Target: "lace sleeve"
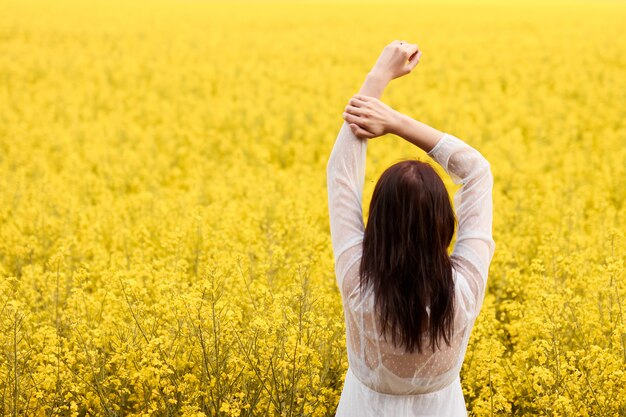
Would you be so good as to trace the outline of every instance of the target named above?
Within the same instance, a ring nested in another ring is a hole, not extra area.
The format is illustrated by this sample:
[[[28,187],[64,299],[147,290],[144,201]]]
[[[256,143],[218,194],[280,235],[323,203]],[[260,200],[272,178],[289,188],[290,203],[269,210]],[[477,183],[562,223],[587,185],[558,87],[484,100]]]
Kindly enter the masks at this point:
[[[334,256],[336,278],[340,291],[342,288],[343,280],[348,269],[358,258],[353,252],[358,251],[355,247],[363,241],[364,227],[362,208],[362,197],[364,182],[367,143],[367,139],[359,139],[352,132],[347,122],[343,121],[327,164],[327,179],[328,203],[332,244]]]
[[[452,135],[445,133],[428,154],[445,169],[455,184],[462,184],[461,188],[457,191],[454,197],[454,202],[458,223],[457,237],[451,257],[454,263],[462,269],[470,287],[474,298],[472,301],[474,314],[478,314],[481,308],[485,293],[488,271],[495,249],[495,242],[492,237],[492,197],[493,179],[490,164],[481,153],[460,139]]]

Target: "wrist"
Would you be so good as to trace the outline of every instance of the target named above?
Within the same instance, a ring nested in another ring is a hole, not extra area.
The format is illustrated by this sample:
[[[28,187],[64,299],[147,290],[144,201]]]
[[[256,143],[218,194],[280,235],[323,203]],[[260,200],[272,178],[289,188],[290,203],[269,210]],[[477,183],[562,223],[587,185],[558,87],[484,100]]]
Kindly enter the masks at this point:
[[[387,128],[387,132],[398,136],[402,136],[402,127],[406,124],[406,120],[407,116],[404,114],[392,108],[392,112],[390,117]]]
[[[373,80],[371,81],[376,82],[385,86],[391,82],[393,78],[387,73],[383,71],[375,69],[373,69],[368,72],[367,77],[367,78]]]
[[[389,82],[388,78],[384,74],[377,72],[369,72],[365,78],[365,80],[358,94],[369,96],[380,99],[386,87]]]

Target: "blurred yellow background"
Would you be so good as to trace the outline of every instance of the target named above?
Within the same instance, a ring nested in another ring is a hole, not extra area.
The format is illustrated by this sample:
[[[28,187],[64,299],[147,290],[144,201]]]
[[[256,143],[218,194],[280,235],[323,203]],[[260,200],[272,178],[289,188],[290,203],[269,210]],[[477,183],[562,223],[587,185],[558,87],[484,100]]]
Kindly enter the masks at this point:
[[[469,142],[489,159],[494,177],[494,236],[497,246],[490,272],[487,297],[470,341],[461,377],[470,415],[626,416],[626,285],[624,281],[626,215],[626,3],[604,1],[416,2],[68,1],[0,1],[0,414],[13,415],[333,416],[347,366],[341,299],[335,283],[328,223],[325,168],[346,105],[386,44],[398,38],[418,44],[424,55],[412,74],[392,82],[382,99],[393,108]],[[369,143],[364,200],[365,215],[376,179],[389,164],[405,158],[429,159],[422,151],[390,134]],[[440,170],[452,194],[455,184]]]

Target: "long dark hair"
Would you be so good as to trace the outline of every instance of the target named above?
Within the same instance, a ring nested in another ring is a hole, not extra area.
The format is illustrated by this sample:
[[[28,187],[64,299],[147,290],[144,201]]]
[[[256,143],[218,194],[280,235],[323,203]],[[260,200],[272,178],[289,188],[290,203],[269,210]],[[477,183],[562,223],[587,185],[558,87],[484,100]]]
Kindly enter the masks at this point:
[[[393,346],[403,346],[407,352],[422,351],[424,347],[422,337],[427,331],[433,352],[442,337],[450,346],[453,331],[455,295],[451,261],[447,250],[453,236],[457,221],[445,185],[432,166],[419,160],[403,160],[386,169],[376,184],[371,201],[363,243],[363,253],[359,270],[361,289],[372,285],[375,299],[375,308],[381,324],[381,335],[387,336],[386,332],[391,332]],[[430,320],[426,308],[430,307]]]

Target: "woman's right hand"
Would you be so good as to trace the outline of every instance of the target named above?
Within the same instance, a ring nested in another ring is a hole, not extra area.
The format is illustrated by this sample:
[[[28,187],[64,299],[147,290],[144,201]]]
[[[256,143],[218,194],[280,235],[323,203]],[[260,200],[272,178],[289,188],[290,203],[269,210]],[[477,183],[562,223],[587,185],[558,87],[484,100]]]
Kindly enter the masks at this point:
[[[352,131],[358,138],[365,139],[371,139],[385,134],[394,132],[399,119],[400,113],[390,107],[377,98],[360,94],[356,94],[350,99],[343,115],[344,120],[348,123]]]

